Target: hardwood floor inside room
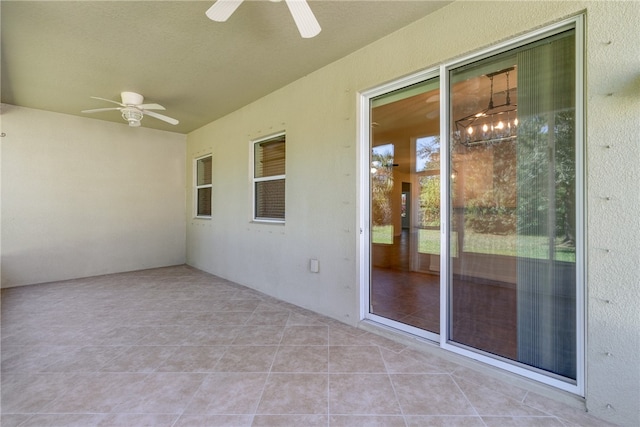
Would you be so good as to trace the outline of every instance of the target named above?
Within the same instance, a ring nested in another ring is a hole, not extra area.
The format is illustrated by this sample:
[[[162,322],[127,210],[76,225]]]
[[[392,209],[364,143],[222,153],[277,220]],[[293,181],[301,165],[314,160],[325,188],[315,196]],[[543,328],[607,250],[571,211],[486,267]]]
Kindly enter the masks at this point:
[[[511,359],[517,359],[517,298],[515,285],[496,281],[482,280],[457,275],[450,291],[453,299],[452,314],[452,338],[457,342]],[[372,313],[402,323],[435,333],[440,333],[440,276],[437,272],[429,273],[410,271],[409,233],[404,229],[400,236],[395,236],[393,245],[388,245],[382,263],[385,267],[373,266],[371,274]]]

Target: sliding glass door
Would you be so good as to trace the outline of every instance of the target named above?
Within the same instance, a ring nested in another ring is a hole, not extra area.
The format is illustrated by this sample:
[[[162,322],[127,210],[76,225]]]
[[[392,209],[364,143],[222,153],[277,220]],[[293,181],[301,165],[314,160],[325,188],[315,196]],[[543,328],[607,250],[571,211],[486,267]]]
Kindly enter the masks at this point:
[[[450,165],[453,172],[449,182],[450,194],[450,237],[459,249],[449,260],[449,339],[453,342],[576,380],[576,237],[575,75],[574,31],[568,31],[535,43],[450,70],[451,150]]]
[[[380,321],[420,335],[438,334],[440,329],[440,276],[440,205],[439,78],[425,79],[370,99],[371,134],[369,187],[370,191],[370,313]]]
[[[414,77],[373,91],[362,99],[367,103],[367,149],[368,223],[368,318],[438,342],[445,348],[577,393],[582,393],[583,275],[581,271],[583,242],[581,95],[581,21],[577,19],[504,46],[439,68],[422,78]]]

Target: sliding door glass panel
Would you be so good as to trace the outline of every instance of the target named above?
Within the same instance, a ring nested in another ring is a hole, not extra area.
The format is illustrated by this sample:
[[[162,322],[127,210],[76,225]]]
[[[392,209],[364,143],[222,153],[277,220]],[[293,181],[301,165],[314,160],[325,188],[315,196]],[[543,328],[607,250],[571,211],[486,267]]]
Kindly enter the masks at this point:
[[[371,119],[370,228],[371,232],[370,313],[396,323],[439,334],[439,327],[440,201],[439,79],[435,78],[400,89],[372,99],[370,114]]]
[[[449,260],[448,341],[572,380],[576,380],[576,262],[575,239],[576,228],[575,77],[575,31],[567,31],[522,47],[450,70],[449,78],[451,114],[450,195],[450,220],[449,239],[452,249]]]

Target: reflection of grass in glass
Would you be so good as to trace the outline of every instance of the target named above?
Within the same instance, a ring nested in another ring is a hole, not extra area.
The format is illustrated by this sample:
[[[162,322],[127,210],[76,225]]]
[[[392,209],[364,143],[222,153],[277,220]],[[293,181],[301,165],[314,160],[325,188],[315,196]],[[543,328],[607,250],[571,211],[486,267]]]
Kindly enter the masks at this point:
[[[372,226],[372,243],[377,244],[393,244],[393,225],[387,225],[383,226]]]
[[[543,236],[527,236],[505,235],[483,234],[469,232],[465,232],[464,251],[468,252],[509,256],[518,256],[529,258],[544,259],[548,258],[548,238]],[[418,249],[420,253],[440,254],[440,234],[439,230],[427,230],[421,229],[419,232],[419,242]],[[575,262],[575,249],[566,247],[556,246],[555,251],[555,259],[559,261]],[[453,245],[457,244],[454,233],[454,238]],[[452,246],[452,254],[455,254],[454,248]]]

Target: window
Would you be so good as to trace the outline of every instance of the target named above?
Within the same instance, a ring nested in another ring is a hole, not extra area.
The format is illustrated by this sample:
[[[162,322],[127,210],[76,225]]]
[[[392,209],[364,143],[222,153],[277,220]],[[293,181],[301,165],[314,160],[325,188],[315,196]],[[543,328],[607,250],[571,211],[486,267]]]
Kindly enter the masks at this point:
[[[210,218],[212,213],[212,158],[211,154],[206,156],[195,159],[195,180],[195,209],[196,217],[206,218]]]
[[[285,218],[285,134],[281,134],[254,142],[254,171],[253,176],[254,220],[261,221],[284,222]]]

